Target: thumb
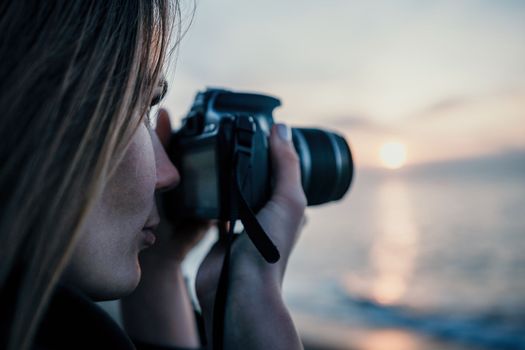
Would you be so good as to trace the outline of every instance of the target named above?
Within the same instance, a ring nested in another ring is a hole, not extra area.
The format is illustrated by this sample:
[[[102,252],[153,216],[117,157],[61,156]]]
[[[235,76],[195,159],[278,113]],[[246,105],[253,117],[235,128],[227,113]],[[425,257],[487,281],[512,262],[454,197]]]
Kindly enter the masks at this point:
[[[299,158],[292,143],[292,135],[290,127],[284,124],[275,124],[272,128],[270,138],[270,150],[273,169],[273,174],[275,181],[275,186],[273,195],[273,199],[282,198],[296,202],[301,206],[305,200],[301,182],[301,178]]]

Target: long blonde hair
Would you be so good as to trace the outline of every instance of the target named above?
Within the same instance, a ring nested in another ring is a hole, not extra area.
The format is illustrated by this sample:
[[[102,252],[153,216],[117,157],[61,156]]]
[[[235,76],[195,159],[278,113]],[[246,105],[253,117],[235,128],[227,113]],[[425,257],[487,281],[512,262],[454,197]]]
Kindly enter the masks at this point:
[[[90,206],[100,193],[115,163],[121,156],[133,133],[146,112],[166,55],[173,18],[180,18],[179,4],[165,0],[57,1],[21,0],[1,2],[0,7],[0,122],[1,161],[0,186],[1,191],[0,232],[0,294],[2,306],[0,317],[9,329],[0,331],[0,348],[19,349],[29,348],[50,295],[68,260]]]

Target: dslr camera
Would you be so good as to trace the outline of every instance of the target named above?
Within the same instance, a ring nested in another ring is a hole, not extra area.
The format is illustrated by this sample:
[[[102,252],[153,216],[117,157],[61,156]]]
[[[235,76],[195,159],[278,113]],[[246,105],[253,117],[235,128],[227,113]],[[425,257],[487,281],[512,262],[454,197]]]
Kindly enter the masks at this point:
[[[240,205],[238,201],[243,200],[253,212],[257,212],[268,200],[272,192],[273,181],[268,138],[273,121],[272,111],[281,104],[278,99],[267,95],[231,91],[220,89],[208,89],[198,93],[188,114],[183,120],[180,129],[173,134],[168,147],[168,154],[181,173],[181,183],[176,189],[165,194],[164,205],[167,213],[175,213],[179,217],[202,219],[235,220],[239,218]],[[300,160],[301,181],[309,206],[320,204],[341,199],[349,188],[353,174],[353,164],[350,149],[344,138],[336,133],[320,129],[306,128],[292,128],[292,140]]]

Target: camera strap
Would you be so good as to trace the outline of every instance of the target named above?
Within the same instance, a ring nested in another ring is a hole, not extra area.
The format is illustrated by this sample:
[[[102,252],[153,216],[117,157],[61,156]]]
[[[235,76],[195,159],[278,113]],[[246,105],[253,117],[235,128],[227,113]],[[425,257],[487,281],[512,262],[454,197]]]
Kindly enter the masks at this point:
[[[252,117],[240,116],[236,118],[235,131],[235,140],[233,152],[234,165],[231,193],[232,202],[236,203],[237,216],[243,224],[244,230],[258,251],[268,263],[276,263],[280,258],[280,253],[259,222],[255,214],[249,205],[243,193],[243,187],[250,173],[253,159],[253,140],[255,132],[255,123]],[[220,350],[224,349],[224,322],[229,280],[229,272],[231,248],[234,240],[234,230],[235,218],[231,218],[228,230],[225,222],[220,223],[219,227],[220,239],[224,241],[226,245],[225,254],[216,293],[213,314],[213,350]]]
[[[237,205],[238,204],[239,217],[244,227],[245,231],[256,248],[265,260],[269,263],[274,263],[278,261],[280,257],[280,253],[275,245],[271,240],[260,224],[255,214],[250,207],[243,194],[241,188],[240,175],[247,173],[242,169],[248,167],[247,162],[248,162],[245,156],[239,155],[238,160],[236,179]]]
[[[213,342],[212,350],[222,350],[224,347],[224,319],[225,315],[229,281],[229,272],[231,249],[234,238],[234,225],[231,221],[228,229],[228,222],[224,221],[219,223],[219,240],[222,240],[225,245],[225,251],[224,256],[214,301],[213,312],[212,336]]]
[[[253,156],[254,136],[256,129],[256,124],[252,117],[240,115],[236,119],[234,152],[233,195],[238,213],[238,217],[243,224],[244,228],[250,239],[259,252],[268,263],[274,263],[278,261],[280,257],[280,253],[263,228],[260,224],[255,214],[250,207],[243,193],[243,189],[246,181],[250,178]]]

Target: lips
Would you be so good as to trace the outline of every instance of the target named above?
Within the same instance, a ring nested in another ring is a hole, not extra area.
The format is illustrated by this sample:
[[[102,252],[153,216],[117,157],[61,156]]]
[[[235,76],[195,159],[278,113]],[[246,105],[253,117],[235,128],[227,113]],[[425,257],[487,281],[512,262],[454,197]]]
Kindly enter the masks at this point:
[[[157,237],[156,237],[155,233],[160,223],[160,219],[155,206],[152,214],[151,214],[143,228],[142,231],[143,236],[145,245],[150,246],[154,244],[156,240]]]
[[[144,226],[143,230],[150,230],[154,232],[155,232],[157,228],[160,223],[160,219],[156,206],[154,206],[153,210]]]
[[[156,235],[154,234],[154,230],[149,227],[145,227],[142,231],[144,242],[146,245],[150,246],[154,244],[156,240]]]
[[[147,230],[155,232],[158,226],[158,223],[154,223],[156,224],[152,224],[144,226],[143,230]]]
[[[150,231],[153,233],[155,233],[157,229],[160,222],[159,220],[155,220],[152,222],[147,222],[145,226],[143,227],[142,231]]]

